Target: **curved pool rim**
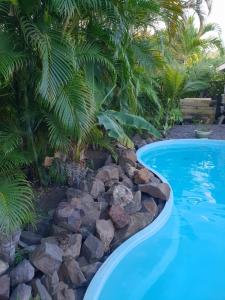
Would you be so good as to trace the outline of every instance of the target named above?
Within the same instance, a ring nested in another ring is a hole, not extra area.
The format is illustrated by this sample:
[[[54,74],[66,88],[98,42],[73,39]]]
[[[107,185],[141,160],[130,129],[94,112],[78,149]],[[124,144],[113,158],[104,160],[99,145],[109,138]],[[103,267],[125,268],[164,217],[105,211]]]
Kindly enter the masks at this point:
[[[165,206],[163,210],[159,216],[152,223],[136,234],[131,237],[115,250],[103,264],[99,270],[94,277],[89,286],[85,295],[84,300],[98,300],[105,283],[114,269],[120,262],[123,258],[127,254],[138,245],[139,245],[144,241],[154,235],[164,226],[165,226],[172,212],[174,199],[173,198],[173,191],[171,188],[171,193],[169,201],[167,201]],[[139,162],[144,166],[157,175],[162,181],[167,183],[170,185],[166,179],[156,171],[152,168],[149,168],[141,158],[144,153],[149,150],[159,150],[163,147],[181,145],[198,146],[206,145],[206,146],[210,145],[225,146],[225,140],[195,139],[177,139],[173,140],[166,140],[152,143],[144,146],[137,151],[137,157]]]
[[[137,158],[139,162],[149,170],[159,177],[162,182],[167,183],[170,187],[171,192],[169,200],[166,203],[162,211],[156,219],[150,224],[143,229],[132,236],[124,242],[117,248],[113,251],[97,272],[89,285],[84,297],[84,300],[98,300],[105,283],[114,269],[127,254],[138,245],[142,243],[142,242],[156,234],[167,222],[172,212],[174,199],[173,196],[173,191],[168,181],[158,172],[152,168],[147,167],[140,159],[140,155],[142,152],[154,147],[156,145],[163,144],[167,144],[168,141],[162,141],[149,144],[141,148],[137,152]]]

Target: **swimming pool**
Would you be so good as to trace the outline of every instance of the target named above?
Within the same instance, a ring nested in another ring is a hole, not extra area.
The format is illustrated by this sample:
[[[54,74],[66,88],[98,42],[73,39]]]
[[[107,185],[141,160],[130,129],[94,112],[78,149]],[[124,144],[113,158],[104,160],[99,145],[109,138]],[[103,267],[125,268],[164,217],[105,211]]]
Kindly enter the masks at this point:
[[[172,188],[173,192],[162,213],[153,223],[127,241],[116,250],[103,265],[97,273],[91,283],[85,296],[84,300],[196,300],[225,300],[225,142],[208,140],[169,140],[148,145],[138,150],[138,158],[141,163],[161,176],[164,181],[168,180]]]

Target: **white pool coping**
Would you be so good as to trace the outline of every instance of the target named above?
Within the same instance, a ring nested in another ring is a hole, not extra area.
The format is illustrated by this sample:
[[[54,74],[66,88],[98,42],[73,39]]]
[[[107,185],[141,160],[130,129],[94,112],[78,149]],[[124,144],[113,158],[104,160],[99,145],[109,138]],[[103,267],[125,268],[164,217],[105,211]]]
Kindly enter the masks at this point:
[[[170,187],[171,191],[169,200],[166,203],[161,213],[153,222],[137,233],[135,234],[123,243],[115,250],[112,253],[103,264],[97,272],[89,285],[83,300],[98,300],[101,294],[103,288],[110,275],[124,257],[132,250],[138,245],[149,238],[154,235],[165,225],[169,218],[171,214],[173,206],[173,193],[172,189],[170,185],[165,178],[153,169],[148,167],[144,163],[140,158],[140,154],[148,149],[153,148],[158,144],[167,143],[167,140],[162,142],[157,142],[147,145],[143,147],[137,151],[137,157],[139,162],[148,169],[158,176],[162,182],[167,183]]]

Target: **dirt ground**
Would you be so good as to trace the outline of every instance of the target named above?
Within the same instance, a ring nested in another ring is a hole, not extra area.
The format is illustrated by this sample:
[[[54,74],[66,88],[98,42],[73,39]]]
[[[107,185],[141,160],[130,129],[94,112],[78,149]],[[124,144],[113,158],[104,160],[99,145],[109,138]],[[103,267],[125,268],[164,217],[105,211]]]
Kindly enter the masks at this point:
[[[168,133],[167,135],[167,139],[182,139],[195,138],[195,129],[199,129],[199,125],[177,125],[171,129]],[[225,140],[225,125],[212,125],[208,126],[212,131],[212,135],[211,133],[210,139],[218,139]]]

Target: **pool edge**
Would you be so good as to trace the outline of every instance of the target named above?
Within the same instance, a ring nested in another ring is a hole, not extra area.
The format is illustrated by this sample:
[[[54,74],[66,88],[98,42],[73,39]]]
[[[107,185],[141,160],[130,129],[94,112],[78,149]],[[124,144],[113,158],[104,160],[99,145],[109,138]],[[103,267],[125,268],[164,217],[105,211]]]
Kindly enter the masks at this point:
[[[156,142],[151,144],[146,145],[141,148],[136,152],[137,156],[137,160],[145,167],[159,177],[161,181],[167,183],[170,187],[171,192],[169,200],[166,203],[162,211],[156,219],[150,224],[143,229],[132,236],[124,242],[117,248],[114,250],[96,273],[88,287],[83,300],[98,300],[104,285],[107,280],[112,272],[122,259],[133,249],[144,241],[157,233],[167,222],[172,212],[173,204],[174,201],[173,196],[173,191],[168,181],[158,172],[153,169],[146,166],[144,162],[140,158],[140,153],[147,149],[152,148],[157,144],[163,142]]]

